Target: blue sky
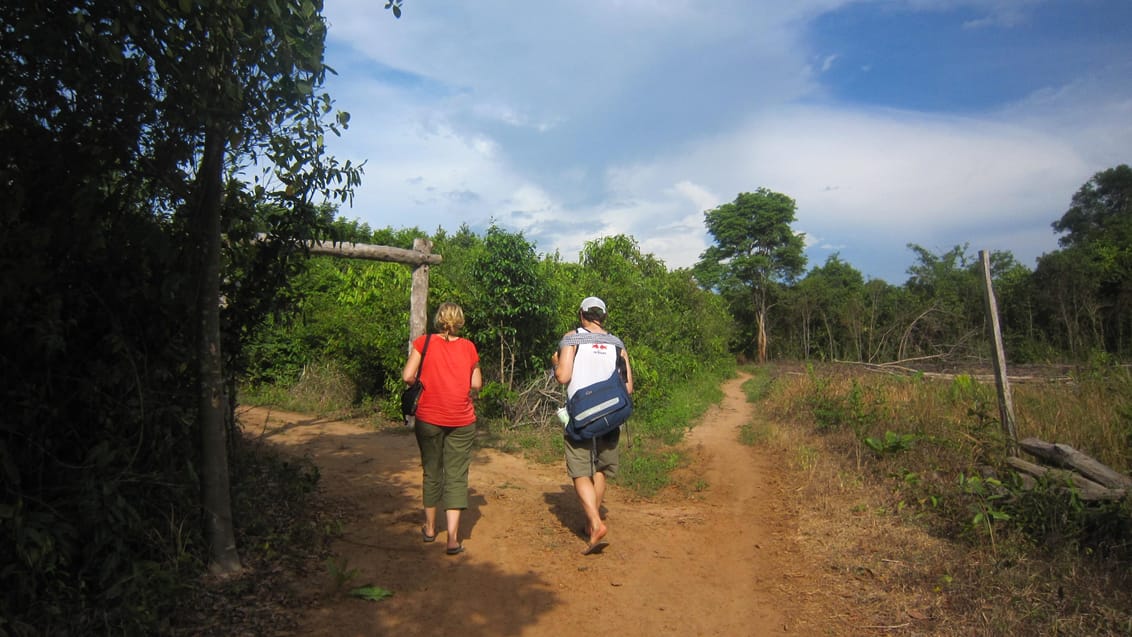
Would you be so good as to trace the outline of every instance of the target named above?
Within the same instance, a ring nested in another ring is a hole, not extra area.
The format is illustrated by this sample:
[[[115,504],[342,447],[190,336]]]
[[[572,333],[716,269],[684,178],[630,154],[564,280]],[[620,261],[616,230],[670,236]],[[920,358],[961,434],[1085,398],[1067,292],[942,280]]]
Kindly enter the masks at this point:
[[[324,12],[330,26],[326,62],[338,72],[326,85],[338,108],[351,112],[350,129],[327,144],[337,158],[368,162],[353,204],[339,214],[376,227],[471,228],[481,233],[493,222],[534,242],[538,251],[574,261],[586,241],[612,234],[627,233],[671,268],[690,267],[709,244],[702,213],[763,186],[797,201],[796,231],[806,233],[809,267],[820,266],[834,252],[868,277],[902,284],[913,258],[909,242],[939,254],[957,245],[1012,252],[1024,266],[1058,246],[1050,224],[1062,216],[1076,190],[1101,170],[1132,161],[1132,3],[1127,0],[614,0],[595,1],[406,0],[400,21],[383,8],[385,0],[329,0]]]

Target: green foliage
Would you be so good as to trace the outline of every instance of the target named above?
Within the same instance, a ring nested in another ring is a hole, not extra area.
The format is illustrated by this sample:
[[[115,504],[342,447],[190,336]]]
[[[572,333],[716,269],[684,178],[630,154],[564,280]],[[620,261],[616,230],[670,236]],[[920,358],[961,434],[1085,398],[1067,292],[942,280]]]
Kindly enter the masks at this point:
[[[326,560],[326,566],[327,570],[333,578],[335,591],[341,591],[358,576],[358,569],[349,567],[348,560],[344,558],[340,559],[332,557]]]
[[[918,438],[915,434],[901,434],[890,431],[886,431],[882,438],[868,437],[864,438],[864,443],[878,455],[891,454],[895,454],[910,449]]]
[[[834,431],[847,426],[860,441],[869,427],[882,419],[881,412],[884,401],[882,396],[874,392],[870,392],[855,378],[850,380],[849,387],[845,395],[839,395],[829,379],[818,374],[813,367],[809,365],[808,372],[811,383],[811,388],[808,402],[814,414],[817,427],[820,431]]]
[[[977,531],[986,533],[992,543],[992,550],[997,550],[995,542],[995,523],[1011,520],[1011,515],[1000,507],[1010,494],[1003,486],[1002,482],[993,477],[982,477],[975,475],[966,475],[961,473],[959,477],[959,487],[962,492],[969,496],[968,508],[972,515],[969,522],[971,528]]]
[[[1035,487],[1025,487],[1013,469],[994,470],[1005,466],[1004,447],[994,417],[979,414],[993,408],[992,389],[966,374],[949,381],[872,376],[859,379],[812,365],[808,376],[779,376],[763,405],[769,417],[795,422],[812,419],[831,449],[851,455],[859,434],[852,429],[854,394],[875,398],[856,402],[874,422],[892,421],[896,414],[914,430],[906,433],[886,430],[884,436],[866,435],[863,442],[873,453],[864,458],[855,455],[857,472],[865,479],[889,482],[895,511],[910,515],[939,535],[957,535],[964,530],[969,538],[988,541],[991,552],[1004,551],[1003,537],[1041,546],[1124,561],[1132,559],[1132,547],[1127,540],[1132,514],[1126,502],[1084,502],[1064,480],[1040,480]],[[1127,467],[1127,403],[1123,401],[1129,376],[1125,370],[1111,369],[1095,378],[1082,378],[1079,384],[1025,383],[1014,386],[1015,407],[1020,427],[1035,427],[1028,435],[1059,441],[1084,449],[1097,450],[1102,462],[1117,467]],[[809,407],[801,416],[791,410],[801,401]]]
[[[844,420],[842,403],[840,399],[830,391],[831,384],[828,379],[815,374],[813,367],[809,366],[807,370],[811,381],[809,394],[806,400],[808,406],[812,413],[819,431],[830,431],[840,428]]]
[[[973,427],[981,431],[997,418],[996,402],[997,398],[989,387],[976,381],[970,374],[958,374],[954,378],[949,389],[949,397],[952,404],[959,406],[966,406],[968,415],[974,419]]]
[[[757,354],[759,361],[765,360],[767,339],[766,331],[769,311],[784,284],[791,283],[805,268],[804,237],[792,230],[796,207],[794,200],[787,196],[760,187],[755,193],[740,193],[733,202],[718,207],[705,213],[705,223],[715,242],[703,253],[695,268],[696,277],[702,286],[719,292],[729,301],[733,316],[743,324],[741,317],[748,312],[754,315],[755,336],[745,343],[758,343],[755,350],[744,347],[743,352]]]
[[[265,322],[249,341],[246,349],[248,357],[247,383],[254,385],[269,383],[294,384],[311,364],[330,360],[346,374],[355,389],[352,399],[355,403],[379,394],[389,385],[398,383],[408,341],[408,296],[411,276],[408,268],[397,264],[351,261],[319,257],[311,260],[309,269],[294,281],[301,295],[295,303],[296,311]]]
[[[476,402],[477,416],[486,419],[494,419],[504,417],[509,410],[509,405],[513,404],[518,398],[517,392],[496,381],[490,381],[485,383]]]
[[[393,596],[393,592],[377,586],[369,585],[352,589],[349,593],[350,596],[369,601],[380,601],[389,597]]]
[[[752,375],[748,380],[743,383],[742,388],[746,397],[748,402],[756,403],[766,398],[769,394],[775,381],[774,377],[770,373],[767,367],[763,366],[758,366],[750,370]]]
[[[292,275],[299,241],[315,235],[326,213],[309,201],[317,192],[342,200],[357,182],[358,170],[326,155],[320,136],[346,127],[344,114],[332,116],[330,99],[320,92],[325,23],[311,3],[236,1],[208,7],[195,3],[75,1],[6,4],[0,61],[4,124],[0,126],[1,212],[0,300],[7,309],[0,323],[0,391],[9,414],[0,430],[0,465],[7,496],[0,513],[0,614],[4,632],[54,634],[154,634],[182,579],[189,580],[204,563],[200,493],[202,459],[197,418],[197,293],[202,230],[203,185],[210,182],[224,192],[219,231],[225,235],[221,350],[233,370],[241,367],[241,335],[279,307],[279,286]],[[224,154],[230,171],[198,174],[206,139]],[[269,173],[253,186],[233,177],[253,159]],[[254,232],[266,232],[272,241],[250,242]]]
[[[483,348],[480,359],[496,372],[492,376],[508,386],[513,386],[516,374],[524,376],[545,366],[547,352],[553,348],[554,336],[551,331],[556,308],[549,304],[548,284],[541,274],[533,246],[519,234],[510,233],[492,225],[483,241],[483,249],[473,255],[470,270],[478,292],[469,296],[466,309],[477,318],[473,328],[468,331],[469,336]]]
[[[834,253],[823,266],[815,267],[785,295],[791,322],[798,325],[784,325],[780,328],[791,335],[796,333],[800,356],[807,359],[813,356],[823,359],[862,359],[864,352],[872,349],[865,341],[868,325],[869,314],[865,312],[866,302],[864,276]]]
[[[638,493],[646,496],[653,495],[669,484],[669,476],[684,460],[679,453],[672,452],[664,453],[646,453],[633,455],[627,462],[623,462],[618,482]]]

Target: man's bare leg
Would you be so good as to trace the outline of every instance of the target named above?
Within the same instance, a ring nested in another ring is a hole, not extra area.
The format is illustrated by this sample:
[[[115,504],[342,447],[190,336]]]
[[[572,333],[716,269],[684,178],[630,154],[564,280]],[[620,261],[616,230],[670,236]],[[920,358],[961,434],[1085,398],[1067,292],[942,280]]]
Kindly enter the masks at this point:
[[[587,525],[586,529],[589,535],[589,546],[593,547],[601,541],[607,533],[607,528],[600,518],[600,498],[599,493],[603,495],[605,486],[604,475],[599,471],[593,478],[586,476],[574,478],[574,485],[587,520]]]

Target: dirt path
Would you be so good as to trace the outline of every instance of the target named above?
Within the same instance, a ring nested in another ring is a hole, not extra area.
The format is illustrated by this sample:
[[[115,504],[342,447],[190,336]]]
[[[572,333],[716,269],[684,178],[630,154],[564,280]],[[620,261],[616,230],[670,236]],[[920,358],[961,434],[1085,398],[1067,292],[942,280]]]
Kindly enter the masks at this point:
[[[751,418],[751,409],[739,388],[745,377],[726,382],[722,404],[710,410],[687,438],[695,488],[675,489],[644,501],[613,485],[605,505],[610,545],[601,555],[581,556],[583,519],[563,466],[542,466],[488,448],[475,453],[470,477],[471,504],[461,520],[467,551],[458,557],[445,556],[443,536],[432,545],[420,542],[420,465],[415,442],[408,430],[373,433],[356,425],[264,410],[245,411],[241,421],[274,443],[299,454],[310,454],[320,467],[323,489],[355,512],[333,549],[344,571],[356,570],[349,587],[371,584],[395,591],[394,597],[375,603],[331,593],[336,583],[328,572],[296,585],[320,601],[304,618],[296,634],[320,636],[425,635],[454,634],[489,637],[511,635],[754,635],[795,634],[802,616],[812,615],[786,583],[797,568],[794,521],[768,452],[737,443],[738,429]]]

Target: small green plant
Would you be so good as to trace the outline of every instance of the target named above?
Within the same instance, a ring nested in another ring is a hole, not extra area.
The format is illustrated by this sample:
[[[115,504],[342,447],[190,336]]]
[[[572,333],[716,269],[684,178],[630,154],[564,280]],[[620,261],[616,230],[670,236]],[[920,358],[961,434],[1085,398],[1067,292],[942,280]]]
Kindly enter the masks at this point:
[[[878,455],[888,455],[906,451],[911,448],[918,438],[915,434],[900,434],[890,431],[886,431],[883,438],[866,437],[863,442]]]
[[[369,601],[380,601],[392,596],[393,592],[383,588],[371,585],[355,588],[348,592],[350,596],[355,597]]]
[[[341,591],[352,580],[357,576],[358,572],[357,568],[349,568],[348,561],[344,557],[340,562],[334,558],[328,558],[326,562],[327,568],[329,572],[334,580],[334,590]]]
[[[977,384],[974,378],[968,374],[957,374],[952,381],[950,389],[950,399],[954,402],[962,402],[976,395],[977,389]]]
[[[801,445],[796,452],[796,457],[799,467],[803,470],[809,472],[816,468],[820,455],[817,449],[806,445]]]
[[[975,378],[967,374],[959,374],[953,380],[949,389],[949,398],[953,404],[967,403],[967,415],[975,420],[973,427],[977,430],[981,430],[996,420],[996,400],[989,387],[979,383]]]
[[[811,381],[811,390],[807,401],[812,412],[819,431],[827,432],[838,430],[845,422],[845,409],[840,400],[830,389],[830,379],[815,374],[812,365],[808,367],[809,377]]]
[[[770,439],[770,432],[768,426],[764,423],[748,422],[741,426],[739,432],[739,441],[743,444],[749,446],[754,446],[765,442]]]
[[[994,526],[996,522],[1011,520],[1011,515],[997,507],[1009,494],[1000,480],[992,477],[969,476],[961,473],[959,479],[959,486],[964,493],[975,497],[969,507],[972,517],[968,525],[977,531],[987,533],[991,543],[992,552],[997,555],[997,547]]]

